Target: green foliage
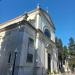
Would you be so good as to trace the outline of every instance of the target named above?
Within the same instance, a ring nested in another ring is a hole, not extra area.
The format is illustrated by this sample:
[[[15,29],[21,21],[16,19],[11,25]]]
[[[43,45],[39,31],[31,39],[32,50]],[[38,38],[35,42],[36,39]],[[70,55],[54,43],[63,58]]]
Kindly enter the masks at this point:
[[[69,55],[74,56],[75,56],[75,51],[73,50],[69,50]]]
[[[71,37],[69,40],[69,46],[68,47],[69,51],[69,55],[75,55],[75,42],[73,38]]]
[[[68,47],[69,52],[68,52],[70,57],[69,62],[69,66],[73,66],[71,65],[75,64],[75,42],[73,37],[70,37]]]
[[[68,56],[68,50],[67,46],[64,46],[63,49],[63,54],[62,55],[64,61]]]
[[[56,45],[56,46],[58,49],[58,59],[62,61],[62,57],[63,49],[63,45],[62,40],[56,37],[55,41]]]
[[[54,70],[53,73],[56,74],[58,73]]]
[[[73,62],[72,59],[73,61],[72,57],[75,57],[75,42],[73,37],[70,37],[68,45],[68,48],[65,44],[64,48],[63,45],[62,40],[56,37],[55,40],[56,47],[58,48],[58,60],[62,61],[60,62],[65,62],[66,59],[70,56],[71,61]],[[72,65],[72,64],[71,63],[71,65]]]
[[[48,75],[57,74],[57,72],[55,70],[51,73],[50,69],[49,71],[48,69]]]

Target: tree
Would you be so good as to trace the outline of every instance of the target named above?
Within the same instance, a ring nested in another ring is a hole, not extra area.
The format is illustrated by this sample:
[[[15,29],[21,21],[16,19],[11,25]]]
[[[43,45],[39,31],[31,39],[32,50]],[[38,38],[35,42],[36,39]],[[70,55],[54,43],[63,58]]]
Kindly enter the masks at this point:
[[[62,61],[62,55],[63,47],[62,40],[56,37],[55,40],[56,47],[58,48],[58,59]]]
[[[68,47],[65,45],[64,47],[61,39],[56,37],[55,40],[56,47],[58,48],[58,54],[59,68],[62,73],[63,71],[62,72],[63,66],[61,66],[65,63],[65,59],[66,61],[67,59],[70,55],[70,59],[69,60],[71,61],[68,61],[70,65],[74,65],[75,63],[74,64],[75,58],[75,42],[73,38],[74,37],[70,37]],[[73,60],[73,58],[74,58],[74,59]],[[61,65],[60,66],[60,64],[61,64]]]
[[[62,40],[56,37],[55,40],[56,47],[58,48],[58,59],[59,65],[59,69],[62,73],[62,70],[63,66],[62,66],[63,64],[63,60],[62,56],[63,52],[63,45]]]
[[[73,37],[70,37],[69,42],[69,48],[68,46],[69,50],[74,50],[75,41],[74,41]]]
[[[63,63],[65,63],[66,58],[67,60],[68,54],[68,49],[66,45],[63,47],[63,54],[62,55]]]
[[[70,56],[71,55],[75,55],[75,42],[73,38],[74,37],[70,37],[69,42],[68,46],[69,45],[68,47]]]
[[[68,47],[70,60],[69,63],[69,67],[70,65],[73,69],[73,67],[75,64],[75,42],[73,38],[74,37],[70,37]]]

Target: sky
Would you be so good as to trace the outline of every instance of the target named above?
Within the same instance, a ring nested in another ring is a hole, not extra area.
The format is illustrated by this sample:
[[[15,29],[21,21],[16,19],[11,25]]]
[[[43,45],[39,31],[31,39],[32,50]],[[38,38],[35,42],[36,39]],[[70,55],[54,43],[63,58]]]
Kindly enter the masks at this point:
[[[55,33],[55,37],[56,35],[59,39],[60,37],[63,43],[63,45],[67,45],[69,42],[69,38],[72,37],[75,39],[75,0],[0,0],[0,23],[2,23],[6,21],[16,17],[17,16],[24,14],[24,12],[27,12],[36,8],[36,7],[39,2],[41,9],[42,7],[45,11],[48,7],[48,13],[51,17],[56,29]]]

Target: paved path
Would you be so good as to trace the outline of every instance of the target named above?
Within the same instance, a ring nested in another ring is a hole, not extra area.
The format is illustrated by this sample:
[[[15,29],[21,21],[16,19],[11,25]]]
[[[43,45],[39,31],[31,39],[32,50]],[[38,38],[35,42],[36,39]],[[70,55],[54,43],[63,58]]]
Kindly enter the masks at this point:
[[[61,74],[64,75],[75,75],[75,73],[64,73],[66,74]]]
[[[61,73],[59,74],[50,74],[53,75],[75,75],[75,73]]]
[[[64,75],[75,75],[75,73],[63,73],[65,74],[61,74]]]

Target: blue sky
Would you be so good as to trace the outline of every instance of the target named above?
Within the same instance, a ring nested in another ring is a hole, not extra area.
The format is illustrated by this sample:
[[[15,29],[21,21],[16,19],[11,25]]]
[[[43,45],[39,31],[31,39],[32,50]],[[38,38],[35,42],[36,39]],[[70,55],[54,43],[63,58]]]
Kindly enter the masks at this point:
[[[17,16],[21,15],[25,12],[29,11],[35,8],[38,3],[40,3],[40,5],[43,9],[47,10],[45,9],[48,8],[49,12],[50,17],[51,16],[56,28],[56,32],[55,35],[60,38],[62,39],[64,45],[68,44],[68,40],[71,36],[72,37],[75,39],[75,0],[0,0],[0,23],[4,22],[8,20],[16,17]]]

